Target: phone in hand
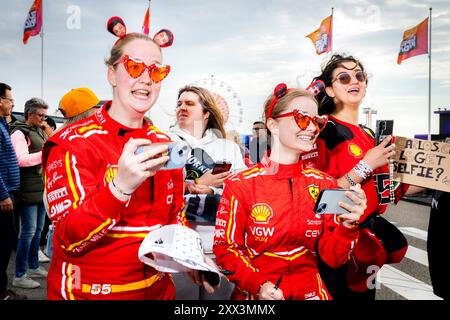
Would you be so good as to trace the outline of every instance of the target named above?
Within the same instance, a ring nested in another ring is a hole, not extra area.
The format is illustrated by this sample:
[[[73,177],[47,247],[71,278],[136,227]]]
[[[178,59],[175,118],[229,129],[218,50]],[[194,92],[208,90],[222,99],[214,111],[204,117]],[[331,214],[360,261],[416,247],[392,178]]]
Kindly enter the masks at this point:
[[[377,145],[381,143],[386,137],[393,134],[393,120],[377,120],[376,125],[376,143]]]
[[[162,166],[157,170],[165,170],[178,169],[184,167],[186,163],[188,156],[190,152],[190,148],[188,144],[184,142],[172,142],[168,143],[156,143],[149,145],[144,146],[140,146],[136,149],[135,154],[139,154],[147,148],[157,145],[163,144],[167,144],[168,148],[167,153],[162,154],[169,156],[169,160]]]
[[[213,168],[212,170],[212,174],[216,174],[226,172],[230,170],[232,165],[231,163],[225,162],[221,162],[219,163],[215,163]]]
[[[319,195],[314,208],[314,212],[318,214],[339,214],[350,213],[345,209],[341,207],[337,204],[341,201],[350,205],[354,205],[353,201],[346,196],[344,192],[348,191],[352,192],[356,195],[355,191],[348,189],[322,189]]]

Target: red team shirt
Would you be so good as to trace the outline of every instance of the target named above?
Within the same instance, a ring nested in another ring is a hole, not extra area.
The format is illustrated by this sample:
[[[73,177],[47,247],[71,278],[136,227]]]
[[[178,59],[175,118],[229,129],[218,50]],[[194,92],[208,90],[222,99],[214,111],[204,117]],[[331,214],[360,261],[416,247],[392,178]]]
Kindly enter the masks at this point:
[[[358,230],[345,228],[337,219],[335,215],[316,215],[313,209],[321,188],[336,188],[336,181],[328,175],[313,169],[303,169],[302,164],[284,165],[273,163],[265,156],[262,162],[253,167],[227,179],[216,217],[216,228],[213,249],[219,266],[234,273],[227,277],[236,284],[232,299],[256,299],[261,285],[268,280],[276,284],[278,277],[283,276],[280,286],[286,299],[332,299],[319,276],[317,265],[317,250],[327,263],[334,267],[344,264],[348,259],[358,237]]]
[[[57,132],[45,145],[43,153],[43,166],[45,170],[45,188],[50,219],[54,225],[54,250],[48,277],[47,299],[174,299],[174,287],[169,275],[161,273],[139,261],[138,250],[140,244],[149,231],[162,225],[186,223],[182,210],[183,200],[183,170],[158,171],[155,176],[145,180],[142,184],[132,195],[129,203],[120,201],[111,193],[108,184],[117,172],[117,164],[125,143],[131,138],[145,138],[155,142],[169,142],[170,138],[147,122],[142,129],[133,129],[125,127],[111,118],[106,111],[110,105],[110,101],[91,117],[70,125]]]
[[[339,120],[332,116],[329,116],[328,124],[319,136],[316,142],[317,146],[317,150],[304,157],[304,165],[308,167],[314,167],[329,174],[336,179],[340,178],[353,169],[358,162],[363,159],[366,153],[375,146],[375,135],[369,128],[362,126],[356,126]],[[376,169],[371,175],[361,183],[361,188],[365,191],[367,199],[367,208],[360,220],[361,223],[371,215],[384,213],[390,200],[389,195],[389,169],[387,164]],[[380,265],[385,258],[381,244],[373,237],[375,237],[367,228],[361,230],[360,241],[353,252],[356,256],[365,251],[365,255],[375,255],[371,261],[364,258],[364,265],[358,265],[358,258],[352,260],[354,270],[358,270],[358,275],[349,275],[349,283],[355,283],[353,289],[359,291],[367,291],[366,278],[372,274],[366,272],[367,266],[374,265]],[[395,183],[395,193],[396,203],[407,190],[407,185]]]

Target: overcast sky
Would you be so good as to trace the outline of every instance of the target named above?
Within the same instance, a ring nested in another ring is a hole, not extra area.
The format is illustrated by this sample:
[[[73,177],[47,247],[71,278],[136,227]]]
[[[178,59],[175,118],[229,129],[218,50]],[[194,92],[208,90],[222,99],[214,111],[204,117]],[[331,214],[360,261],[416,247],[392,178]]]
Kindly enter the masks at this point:
[[[274,0],[152,0],[150,34],[162,28],[171,29],[175,36],[174,46],[163,49],[164,62],[172,66],[171,74],[164,80],[159,100],[149,113],[157,126],[166,130],[174,121],[174,111],[178,89],[186,84],[213,77],[218,93],[228,100],[232,116],[230,127],[238,125],[240,108],[243,113],[243,124],[236,128],[243,133],[250,133],[252,122],[260,118],[264,101],[277,83],[285,82],[290,86],[307,86],[312,77],[319,73],[321,65],[328,58],[325,54],[318,56],[306,35],[319,27],[321,20],[329,15],[334,6],[334,51],[350,53],[361,60],[370,75],[368,91],[363,106],[378,109],[374,119],[393,119],[395,134],[412,137],[416,133],[428,133],[428,55],[415,56],[398,65],[396,61],[403,32],[424,20],[429,14],[428,8],[432,5],[432,110],[442,107],[450,108],[450,1],[374,0],[315,1],[313,6],[307,6],[312,1]],[[116,39],[104,28],[110,16],[119,15],[126,21],[128,31],[140,31],[148,0],[120,1],[44,0],[44,98],[51,106],[49,114],[55,114],[60,97],[72,88],[85,86],[90,88],[102,99],[111,99],[111,89],[106,78],[106,67],[103,63]],[[33,0],[1,0],[2,8],[0,15],[0,82],[11,84],[16,102],[15,111],[22,111],[25,100],[41,94],[41,41],[40,37],[31,37],[25,46],[22,42],[24,20]],[[432,133],[438,133],[438,115],[432,114]],[[360,114],[360,122],[365,123],[364,115]]]

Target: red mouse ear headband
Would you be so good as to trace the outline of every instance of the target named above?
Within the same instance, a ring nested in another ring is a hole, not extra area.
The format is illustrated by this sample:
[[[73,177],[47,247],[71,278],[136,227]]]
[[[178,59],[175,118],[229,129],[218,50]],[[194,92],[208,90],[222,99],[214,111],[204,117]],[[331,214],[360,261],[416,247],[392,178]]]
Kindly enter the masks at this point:
[[[280,99],[288,93],[288,92],[294,90],[292,89],[288,89],[286,84],[284,83],[279,83],[274,89],[274,98],[271,102],[268,108],[268,110],[266,116],[266,122],[271,117],[274,106],[278,101]]]
[[[311,82],[311,84],[305,89],[316,97],[320,92],[324,91],[326,86],[325,85],[324,81],[320,80],[315,80]]]
[[[122,18],[118,16],[113,16],[108,19],[106,29],[107,27],[108,32],[119,38],[122,38],[127,34],[126,29],[126,25]]]

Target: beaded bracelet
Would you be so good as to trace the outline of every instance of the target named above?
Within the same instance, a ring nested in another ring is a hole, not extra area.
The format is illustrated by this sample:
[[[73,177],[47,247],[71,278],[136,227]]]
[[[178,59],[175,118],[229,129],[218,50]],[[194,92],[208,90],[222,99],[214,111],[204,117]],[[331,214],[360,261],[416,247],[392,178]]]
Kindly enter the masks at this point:
[[[127,193],[125,192],[121,189],[115,185],[114,180],[113,178],[111,181],[113,187],[120,193],[125,196],[129,197],[133,194],[131,193]]]
[[[390,203],[393,204],[395,203],[395,199],[394,182],[394,163],[393,159],[389,159],[389,193]]]
[[[355,186],[356,184],[346,172],[345,177],[347,181],[351,186]]]
[[[366,163],[362,160],[354,167],[354,169],[357,175],[361,177],[362,179],[366,179],[373,171],[373,169]]]

